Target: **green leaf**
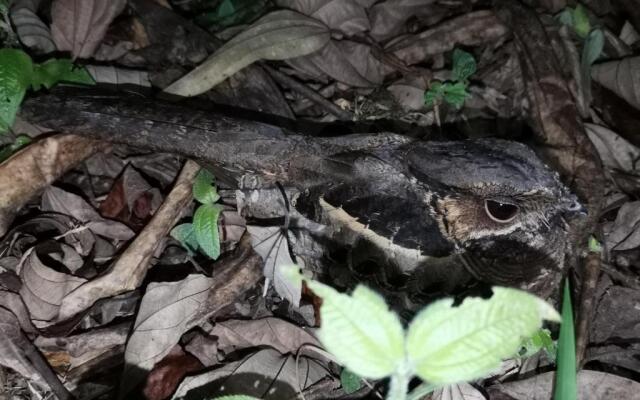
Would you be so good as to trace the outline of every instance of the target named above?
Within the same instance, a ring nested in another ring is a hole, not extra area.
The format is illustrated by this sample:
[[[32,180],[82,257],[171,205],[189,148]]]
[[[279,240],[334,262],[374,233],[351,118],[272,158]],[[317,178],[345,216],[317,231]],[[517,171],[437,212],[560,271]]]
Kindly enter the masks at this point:
[[[31,84],[34,90],[39,90],[42,86],[48,89],[52,87],[59,82],[65,82],[90,85],[94,85],[95,81],[84,67],[75,66],[71,60],[67,59],[50,59],[39,65],[34,65],[34,69]]]
[[[441,103],[444,93],[444,87],[442,82],[438,81],[435,81],[430,84],[430,88],[426,91],[424,96],[425,100],[425,105],[428,107],[432,107],[436,105]]]
[[[555,358],[555,344],[551,337],[551,332],[547,329],[539,329],[536,333],[523,343],[523,351],[520,352],[520,357],[526,358],[531,356],[535,354],[544,349],[552,358]]]
[[[361,285],[357,286],[351,296],[339,293],[335,289],[315,281],[307,281],[307,285],[324,300],[320,309],[322,325],[318,333],[319,339],[328,351],[335,356],[339,363],[364,378],[379,379],[390,375],[404,363],[404,335],[403,328],[397,315],[391,312],[382,297],[366,287]]]
[[[563,296],[562,311],[562,322],[558,342],[557,365],[557,370],[555,382],[554,395],[554,400],[575,400],[577,397],[577,372],[574,329],[573,314],[570,291],[569,282],[565,281]]]
[[[567,7],[567,8],[560,12],[556,17],[563,25],[566,25],[572,27],[574,26],[573,17],[573,9],[569,7]]]
[[[340,379],[343,389],[346,394],[351,394],[356,392],[362,388],[363,384],[362,379],[356,374],[351,371],[347,368],[343,368],[340,375]]]
[[[26,135],[19,135],[12,144],[7,145],[3,147],[0,151],[0,162],[2,162],[8,158],[17,151],[26,145],[31,142],[31,138]]]
[[[15,49],[0,49],[0,133],[8,131],[13,125],[18,109],[31,82],[31,77],[33,73],[33,64],[30,57],[23,51]]]
[[[214,176],[208,171],[205,169],[201,169],[195,179],[192,190],[193,195],[195,199],[199,202],[203,204],[213,204],[218,201],[220,197],[214,184],[215,180]]]
[[[452,75],[452,80],[462,82],[466,82],[471,75],[476,72],[476,62],[473,56],[469,53],[459,49],[455,49],[452,58],[453,62]]]
[[[211,204],[202,204],[196,211],[193,218],[193,226],[197,242],[200,249],[203,253],[214,260],[218,258],[220,254],[220,245],[218,227],[218,219],[222,209],[220,206]]]
[[[190,255],[193,255],[198,249],[198,243],[193,225],[190,223],[186,223],[175,226],[170,232],[170,236],[179,241],[182,246],[187,250]]]
[[[520,290],[498,287],[493,287],[493,297],[488,299],[468,298],[460,305],[454,308],[452,299],[446,299],[435,302],[420,312],[410,324],[407,337],[407,352],[409,360],[416,367],[416,374],[424,380],[434,384],[449,384],[477,379],[484,376],[499,367],[501,360],[516,354],[524,338],[529,337],[541,327],[543,320],[559,321],[559,315],[551,306],[539,298]]]
[[[585,41],[581,59],[582,66],[587,68],[587,75],[591,76],[590,75],[589,67],[596,61],[601,54],[603,50],[604,46],[604,35],[601,29],[595,29],[589,33]]]
[[[463,82],[450,83],[448,82],[444,84],[444,95],[443,97],[445,101],[459,109],[464,105],[465,99],[471,96],[466,92],[467,85]]]
[[[582,4],[578,4],[573,12],[573,27],[577,34],[582,38],[586,38],[589,33],[591,29],[591,26],[586,8]]]
[[[602,246],[600,242],[593,236],[590,236],[588,243],[588,247],[590,252],[597,253],[601,253],[602,251]]]

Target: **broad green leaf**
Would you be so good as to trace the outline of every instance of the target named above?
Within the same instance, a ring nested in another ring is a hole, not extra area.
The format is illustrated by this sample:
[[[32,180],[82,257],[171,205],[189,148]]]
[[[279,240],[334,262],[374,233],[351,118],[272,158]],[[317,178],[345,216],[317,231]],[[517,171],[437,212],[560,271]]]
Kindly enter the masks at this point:
[[[194,96],[207,91],[245,67],[261,59],[274,60],[283,60],[310,54],[319,50],[330,41],[330,31],[322,22],[291,10],[277,10],[266,15],[229,41],[194,70],[165,89],[165,92],[183,96]]]
[[[520,290],[498,287],[493,287],[493,297],[488,299],[468,298],[460,305],[454,308],[452,299],[446,299],[435,302],[420,312],[410,324],[407,337],[407,352],[409,360],[415,367],[416,374],[424,380],[434,384],[449,384],[477,379],[486,375],[498,367],[502,359],[515,355],[519,349],[523,339],[531,336],[541,327],[543,320],[559,321],[559,315],[551,306],[539,298]]]
[[[343,368],[340,375],[340,381],[345,394],[350,394],[354,393],[360,389],[361,389],[363,385],[362,380],[359,376],[351,371],[347,368]]]
[[[30,85],[33,72],[33,64],[30,57],[23,51],[15,49],[0,49],[0,133],[5,132],[13,126],[16,114],[23,99],[27,89]]]
[[[96,83],[85,68],[74,65],[72,61],[68,59],[50,59],[39,65],[34,65],[34,72],[31,80],[31,84],[34,90],[39,90],[42,85],[46,88],[50,88],[59,82],[65,82],[92,85]]]
[[[466,82],[471,75],[476,72],[476,62],[473,56],[469,53],[459,49],[455,49],[453,53],[452,59],[453,63],[452,74],[452,80],[462,82]]]
[[[445,101],[459,109],[463,106],[466,99],[469,95],[466,90],[467,85],[463,82],[459,82],[453,83],[446,82],[443,87],[444,93],[443,98]]]
[[[193,218],[193,226],[197,242],[200,249],[203,253],[214,260],[218,258],[220,254],[220,246],[218,226],[218,219],[222,209],[219,205],[206,204],[202,204],[196,211]]]
[[[573,27],[577,34],[582,38],[586,38],[589,33],[591,29],[591,26],[586,8],[580,4],[578,4],[573,12]]]
[[[307,281],[307,285],[324,300],[320,309],[322,325],[318,333],[319,339],[328,351],[335,356],[339,363],[364,378],[378,379],[391,375],[404,361],[404,335],[403,328],[397,315],[391,312],[381,296],[364,286],[360,285],[355,289],[351,296],[339,293],[335,289],[315,281]]]
[[[214,176],[210,172],[205,169],[201,169],[195,179],[192,190],[193,195],[195,199],[199,202],[203,204],[213,204],[218,201],[220,197],[214,185],[215,181]]]
[[[557,369],[555,382],[554,395],[554,400],[575,400],[577,397],[577,375],[576,354],[573,315],[569,282],[565,281],[563,294],[562,313],[562,322],[558,341],[557,360]]]
[[[595,29],[589,33],[585,41],[585,42],[582,54],[581,64],[585,67],[589,68],[600,56],[604,47],[604,35],[601,29]],[[590,77],[590,72],[588,68],[585,75]]]
[[[185,223],[176,226],[171,230],[170,235],[172,237],[181,243],[181,244],[188,252],[191,256],[197,252],[199,246],[196,238],[195,231],[191,223]]]
[[[444,94],[444,90],[443,83],[439,81],[435,81],[430,84],[430,88],[425,92],[425,105],[428,107],[432,107],[437,104],[441,103]]]
[[[14,142],[10,144],[3,147],[0,151],[0,163],[8,158],[17,151],[26,145],[31,142],[31,138],[26,135],[20,135],[16,137]]]

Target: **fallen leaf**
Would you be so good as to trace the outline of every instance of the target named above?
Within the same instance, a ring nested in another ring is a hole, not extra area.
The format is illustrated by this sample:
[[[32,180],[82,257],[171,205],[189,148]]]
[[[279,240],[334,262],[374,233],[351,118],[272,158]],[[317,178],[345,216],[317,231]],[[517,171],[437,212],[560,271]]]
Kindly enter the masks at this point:
[[[338,41],[332,40],[319,51],[310,55],[286,61],[290,66],[313,77],[319,78],[325,74],[338,81],[354,87],[373,87],[382,83],[384,76],[384,66],[373,56],[371,47],[365,44],[347,40]]]
[[[292,9],[321,21],[333,30],[338,30],[349,36],[366,31],[370,29],[369,19],[363,6],[354,0],[277,0],[276,3],[280,7]]]
[[[11,21],[15,27],[16,33],[20,39],[20,42],[33,51],[40,54],[45,54],[53,52],[57,49],[53,40],[51,32],[47,26],[37,15],[38,7],[39,3],[32,1],[16,1],[11,8],[10,13]]]
[[[273,284],[276,291],[282,298],[287,300],[297,308],[300,302],[302,286],[301,282],[293,282],[282,269],[285,267],[295,264],[290,255],[288,242],[285,236],[288,232],[283,232],[283,228],[279,227],[268,227],[254,226],[248,225],[247,230],[251,236],[251,243],[254,250],[262,259],[264,263],[264,276]]]
[[[640,391],[640,384],[632,380],[608,373],[589,370],[582,370],[578,372],[578,399],[583,400],[622,399],[635,399]],[[495,385],[489,388],[490,398],[507,395],[519,400],[527,400],[550,399],[554,376],[554,372],[548,372],[527,379]]]
[[[74,59],[91,57],[100,44],[112,20],[121,13],[126,4],[126,0],[55,0],[51,7],[51,33],[59,51],[70,51]]]
[[[98,83],[107,83],[117,85],[124,85],[128,84],[138,86],[147,87],[151,87],[151,84],[148,71],[138,70],[119,68],[111,66],[91,65],[84,66],[85,67],[93,79]]]
[[[383,41],[403,32],[406,25],[406,21],[413,17],[436,14],[440,10],[440,6],[436,4],[436,0],[387,0],[376,4],[370,8],[369,13],[372,28],[370,33],[372,37],[379,41]]]
[[[640,201],[626,202],[619,210],[611,233],[605,237],[606,247],[612,251],[620,251],[634,249],[640,247]]]
[[[217,323],[210,332],[210,335],[218,336],[218,349],[224,353],[228,354],[238,349],[244,349],[254,347],[268,346],[277,350],[282,354],[296,354],[301,347],[306,344],[314,345],[320,347],[320,343],[306,330],[298,326],[277,318],[270,317],[268,318],[253,320],[230,320]]]
[[[29,310],[32,320],[37,326],[41,328],[49,325],[57,321],[58,313],[61,303],[65,296],[86,282],[84,278],[77,277],[67,273],[59,272],[44,264],[39,255],[37,249],[33,250],[26,257],[18,272],[23,284],[20,290],[20,294],[26,305]]]
[[[152,369],[157,362],[165,357],[178,342],[183,333],[191,328],[192,318],[200,310],[200,305],[206,301],[209,290],[213,284],[213,279],[202,275],[189,275],[183,281],[162,283],[150,283],[142,299],[132,334],[127,344],[125,352],[125,361],[126,365],[121,388],[121,394],[126,394],[144,378],[144,374]]]
[[[590,139],[593,143],[604,165],[611,169],[631,173],[636,170],[636,165],[640,157],[640,150],[613,131],[605,127],[590,123],[585,123],[586,132]]]
[[[218,369],[195,376],[186,378],[177,390],[172,399],[180,399],[187,395],[199,398],[205,396],[214,397],[230,394],[236,395],[241,394],[253,396],[268,400],[292,399],[296,397],[298,393],[324,378],[330,377],[326,363],[321,361],[302,356],[296,361],[296,356],[284,356],[272,349],[264,349],[248,356],[242,360],[229,363]]]
[[[393,83],[386,88],[394,97],[399,104],[406,110],[419,110],[425,108],[425,100],[424,95],[427,88],[427,83],[425,77],[419,76],[412,76],[410,77],[406,77]]]
[[[42,382],[40,375],[29,359],[26,356],[25,351],[31,344],[20,328],[20,325],[14,314],[0,306],[0,365],[13,369],[25,378],[38,382]]]
[[[634,56],[618,60],[606,62],[592,66],[591,73],[592,79],[612,91],[625,100],[636,109],[640,109],[640,56]]]
[[[134,236],[134,232],[125,225],[119,222],[106,219],[100,216],[92,206],[79,196],[61,189],[54,186],[50,186],[44,191],[41,202],[41,209],[44,211],[53,211],[72,216],[84,224],[95,233],[106,237],[125,241],[130,239]]]
[[[146,400],[161,400],[169,398],[176,389],[185,376],[201,369],[204,366],[199,362],[197,358],[189,354],[185,354],[179,346],[177,346],[155,366],[147,378],[143,391]]]
[[[282,60],[310,54],[322,48],[330,40],[330,33],[327,27],[319,21],[290,10],[279,10],[266,15],[229,41],[199,66],[191,72],[166,88],[165,92],[172,94],[184,96],[194,96],[207,91],[245,67],[260,59],[275,60]]]

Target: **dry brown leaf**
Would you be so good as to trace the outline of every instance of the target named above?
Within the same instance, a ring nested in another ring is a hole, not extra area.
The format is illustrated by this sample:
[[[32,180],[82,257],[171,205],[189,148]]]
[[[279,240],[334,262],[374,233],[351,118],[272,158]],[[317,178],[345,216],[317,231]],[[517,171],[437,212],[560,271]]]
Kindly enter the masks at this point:
[[[103,218],[99,214],[92,206],[79,196],[61,189],[54,186],[50,186],[45,191],[42,197],[41,204],[42,211],[52,211],[71,216],[87,226],[92,231],[97,234],[108,238],[126,241],[130,239],[134,236],[134,232],[125,225],[119,222]]]
[[[67,273],[59,272],[51,268],[44,264],[36,249],[28,254],[18,272],[23,284],[20,290],[20,295],[24,301],[30,313],[31,318],[35,325],[41,328],[45,327],[57,321],[58,314],[63,298],[77,288],[86,282],[86,279],[80,278]]]
[[[434,6],[435,0],[387,0],[372,6],[369,12],[371,23],[371,34],[377,41],[383,41],[392,37],[403,31],[407,20],[418,15],[425,15],[432,14],[438,11],[439,6]]]
[[[507,27],[500,23],[493,12],[488,10],[481,10],[468,13],[458,17],[450,19],[430,29],[415,35],[405,35],[393,40],[385,45],[385,50],[392,53],[407,64],[411,65],[421,62],[429,57],[448,51],[459,45],[474,46],[496,40],[506,35],[508,31]]]
[[[21,297],[16,293],[5,290],[0,290],[0,307],[12,312],[17,320],[22,331],[32,334],[36,333],[36,329],[31,322],[28,310]]]
[[[318,52],[307,56],[294,59],[288,61],[289,65],[313,77],[318,78],[325,74],[338,81],[354,87],[374,87],[382,83],[384,76],[384,66],[373,56],[371,47],[361,43],[346,40],[338,41],[332,40]]]
[[[630,173],[636,172],[636,164],[640,157],[640,150],[613,131],[605,127],[596,124],[586,123],[585,126],[587,134],[597,150],[603,165],[610,169]]]
[[[51,10],[52,22],[51,29],[54,41],[59,51],[70,51],[74,58],[87,58],[91,57],[100,44],[106,32],[109,25],[115,17],[121,13],[126,4],[126,0],[54,0]]]
[[[150,371],[155,364],[166,356],[178,342],[183,333],[192,327],[192,319],[205,301],[213,284],[214,279],[201,275],[190,275],[180,282],[156,283],[150,283],[142,299],[132,334],[127,344],[125,352],[125,360],[127,368],[132,367],[137,371]],[[123,394],[138,384],[143,376],[126,369],[123,375]]]
[[[605,239],[608,249],[621,251],[634,249],[640,247],[640,201],[635,201],[626,203],[619,210],[611,232]]]
[[[252,347],[259,347],[268,346],[273,348],[284,354],[296,354],[299,349],[305,344],[309,344],[321,347],[320,343],[306,330],[301,327],[277,318],[270,317],[268,318],[253,320],[230,320],[217,323],[209,334],[218,337],[218,349],[227,354],[236,350],[240,350]]]
[[[20,38],[20,42],[33,51],[37,53],[47,54],[55,51],[56,47],[49,29],[37,15],[39,1],[27,0],[18,0],[13,3],[10,12],[11,21],[14,25],[18,36]]]
[[[284,356],[272,349],[265,349],[248,356],[242,360],[226,364],[222,367],[196,376],[186,378],[171,399],[181,399],[190,391],[197,392],[199,387],[205,390],[207,395],[213,398],[228,394],[241,394],[250,395],[267,400],[295,399],[299,391],[307,388],[322,379],[330,377],[326,363],[303,356],[296,360],[295,355]],[[252,386],[246,383],[252,381]]]
[[[611,61],[595,65],[591,69],[591,77],[597,82],[612,91],[625,100],[636,109],[640,110],[640,56],[634,56],[619,60]]]
[[[13,369],[21,375],[28,379],[38,382],[42,382],[40,375],[29,359],[25,356],[25,350],[29,348],[30,343],[20,328],[20,325],[14,314],[0,306],[0,365]]]
[[[194,96],[207,91],[245,67],[261,59],[274,60],[282,60],[310,54],[322,48],[330,39],[329,29],[321,22],[290,10],[279,10],[266,15],[229,41],[194,70],[165,89],[167,93],[183,96]]]
[[[427,88],[427,79],[422,76],[413,76],[409,77],[406,77],[388,86],[387,89],[394,97],[399,104],[406,110],[417,110],[424,109],[425,106],[424,95]]]
[[[136,70],[120,68],[109,66],[87,65],[85,67],[94,80],[98,83],[107,83],[117,85],[123,85],[128,84],[146,87],[151,87],[148,71]]]
[[[640,383],[634,381],[626,378],[603,372],[587,370],[581,370],[578,374],[578,399],[583,400],[624,399],[635,399],[640,391]],[[515,399],[524,400],[550,399],[554,376],[554,372],[548,372],[527,379],[496,385],[489,388],[489,393],[492,398],[500,393],[508,395]]]
[[[284,8],[289,8],[321,21],[333,30],[338,30],[349,36],[369,30],[370,26],[368,17],[364,7],[355,0],[277,0],[277,5]]]

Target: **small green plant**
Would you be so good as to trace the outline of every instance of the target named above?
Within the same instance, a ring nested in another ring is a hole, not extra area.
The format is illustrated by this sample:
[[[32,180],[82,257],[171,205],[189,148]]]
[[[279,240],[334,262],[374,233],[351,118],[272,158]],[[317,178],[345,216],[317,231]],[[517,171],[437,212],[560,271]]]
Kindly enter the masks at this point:
[[[519,355],[522,358],[527,358],[532,356],[542,350],[544,350],[547,356],[554,362],[556,357],[557,345],[551,336],[551,332],[547,329],[541,329],[523,343]]]
[[[459,109],[462,107],[466,99],[470,96],[467,89],[469,83],[468,79],[476,70],[476,62],[474,58],[471,54],[459,49],[455,49],[452,58],[452,65],[451,80],[443,82],[439,81],[435,81],[431,82],[430,87],[425,93],[425,104],[429,107],[438,107],[443,101],[452,105]]]
[[[94,80],[85,69],[74,66],[70,59],[51,59],[39,64],[33,63],[32,58],[21,49],[0,49],[0,133],[6,132],[11,128],[20,105],[28,89],[38,90],[43,87],[50,88],[60,81],[83,84],[95,84]]]
[[[220,254],[220,244],[218,228],[218,220],[223,207],[215,203],[220,199],[220,197],[215,186],[214,176],[203,168],[197,175],[192,188],[193,196],[201,204],[196,210],[193,217],[193,223],[187,223],[178,225],[171,231],[170,235],[181,243],[184,248],[192,255],[199,251],[212,259],[217,259]]]
[[[576,352],[573,314],[569,283],[567,279],[564,286],[562,309],[562,322],[558,341],[557,360],[557,369],[555,381],[554,396],[554,400],[577,400],[577,375]]]

